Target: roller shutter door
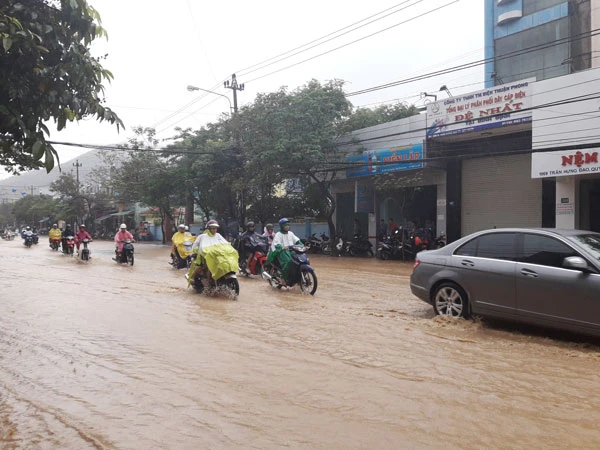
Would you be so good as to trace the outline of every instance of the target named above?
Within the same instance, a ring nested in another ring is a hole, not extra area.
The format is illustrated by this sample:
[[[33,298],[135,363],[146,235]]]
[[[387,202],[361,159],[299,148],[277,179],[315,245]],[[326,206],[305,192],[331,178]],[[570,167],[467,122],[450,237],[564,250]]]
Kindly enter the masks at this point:
[[[463,236],[482,229],[510,227],[541,227],[542,221],[542,184],[541,179],[531,179],[531,158],[530,154],[483,158],[464,161],[462,169],[461,227]]]

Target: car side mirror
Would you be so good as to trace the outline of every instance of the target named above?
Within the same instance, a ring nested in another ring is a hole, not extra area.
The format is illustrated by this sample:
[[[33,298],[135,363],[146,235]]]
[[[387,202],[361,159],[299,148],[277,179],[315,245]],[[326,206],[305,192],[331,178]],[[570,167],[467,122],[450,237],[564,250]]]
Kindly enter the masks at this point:
[[[582,257],[576,256],[573,256],[564,258],[563,263],[563,267],[578,270],[585,272],[590,272],[591,270],[587,262]]]

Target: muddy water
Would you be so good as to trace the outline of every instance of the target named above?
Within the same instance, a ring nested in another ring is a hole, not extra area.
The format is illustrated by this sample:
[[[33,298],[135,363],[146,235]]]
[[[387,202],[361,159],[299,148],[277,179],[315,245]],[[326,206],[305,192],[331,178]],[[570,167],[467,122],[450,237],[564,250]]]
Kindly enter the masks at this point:
[[[434,319],[429,306],[411,296],[408,286],[409,264],[362,259],[311,257],[319,278],[317,296],[303,296],[296,289],[276,291],[259,279],[240,279],[241,291],[238,301],[195,294],[186,285],[182,272],[169,267],[167,247],[137,244],[135,267],[119,266],[112,261],[112,243],[92,242],[92,260],[87,265],[50,251],[42,237],[38,246],[27,250],[19,240],[0,242],[0,448],[5,449],[365,449],[473,449],[489,448],[600,449],[600,352],[597,343],[545,337],[543,333],[511,330],[479,322]]]

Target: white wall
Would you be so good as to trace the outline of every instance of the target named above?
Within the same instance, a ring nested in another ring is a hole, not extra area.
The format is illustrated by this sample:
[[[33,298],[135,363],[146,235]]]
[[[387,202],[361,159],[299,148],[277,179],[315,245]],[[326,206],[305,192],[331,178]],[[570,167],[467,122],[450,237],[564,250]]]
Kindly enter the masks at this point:
[[[600,94],[600,69],[590,69],[585,71],[533,83],[533,101],[532,146],[533,150],[572,145],[583,145],[597,142],[600,125],[600,98],[589,99]]]

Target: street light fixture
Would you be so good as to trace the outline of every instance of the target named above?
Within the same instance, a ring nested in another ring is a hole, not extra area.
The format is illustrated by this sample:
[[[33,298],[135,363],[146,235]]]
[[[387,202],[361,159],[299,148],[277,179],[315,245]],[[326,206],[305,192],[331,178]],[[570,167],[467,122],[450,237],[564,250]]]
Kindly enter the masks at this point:
[[[448,97],[452,97],[452,95],[446,85],[442,85],[439,90],[441,93],[441,91],[445,91],[447,93]]]
[[[234,111],[232,106],[231,101],[226,95],[220,93],[205,89],[190,85],[188,85],[187,88],[188,91],[201,91],[221,96],[227,99],[230,105],[230,111]]]

